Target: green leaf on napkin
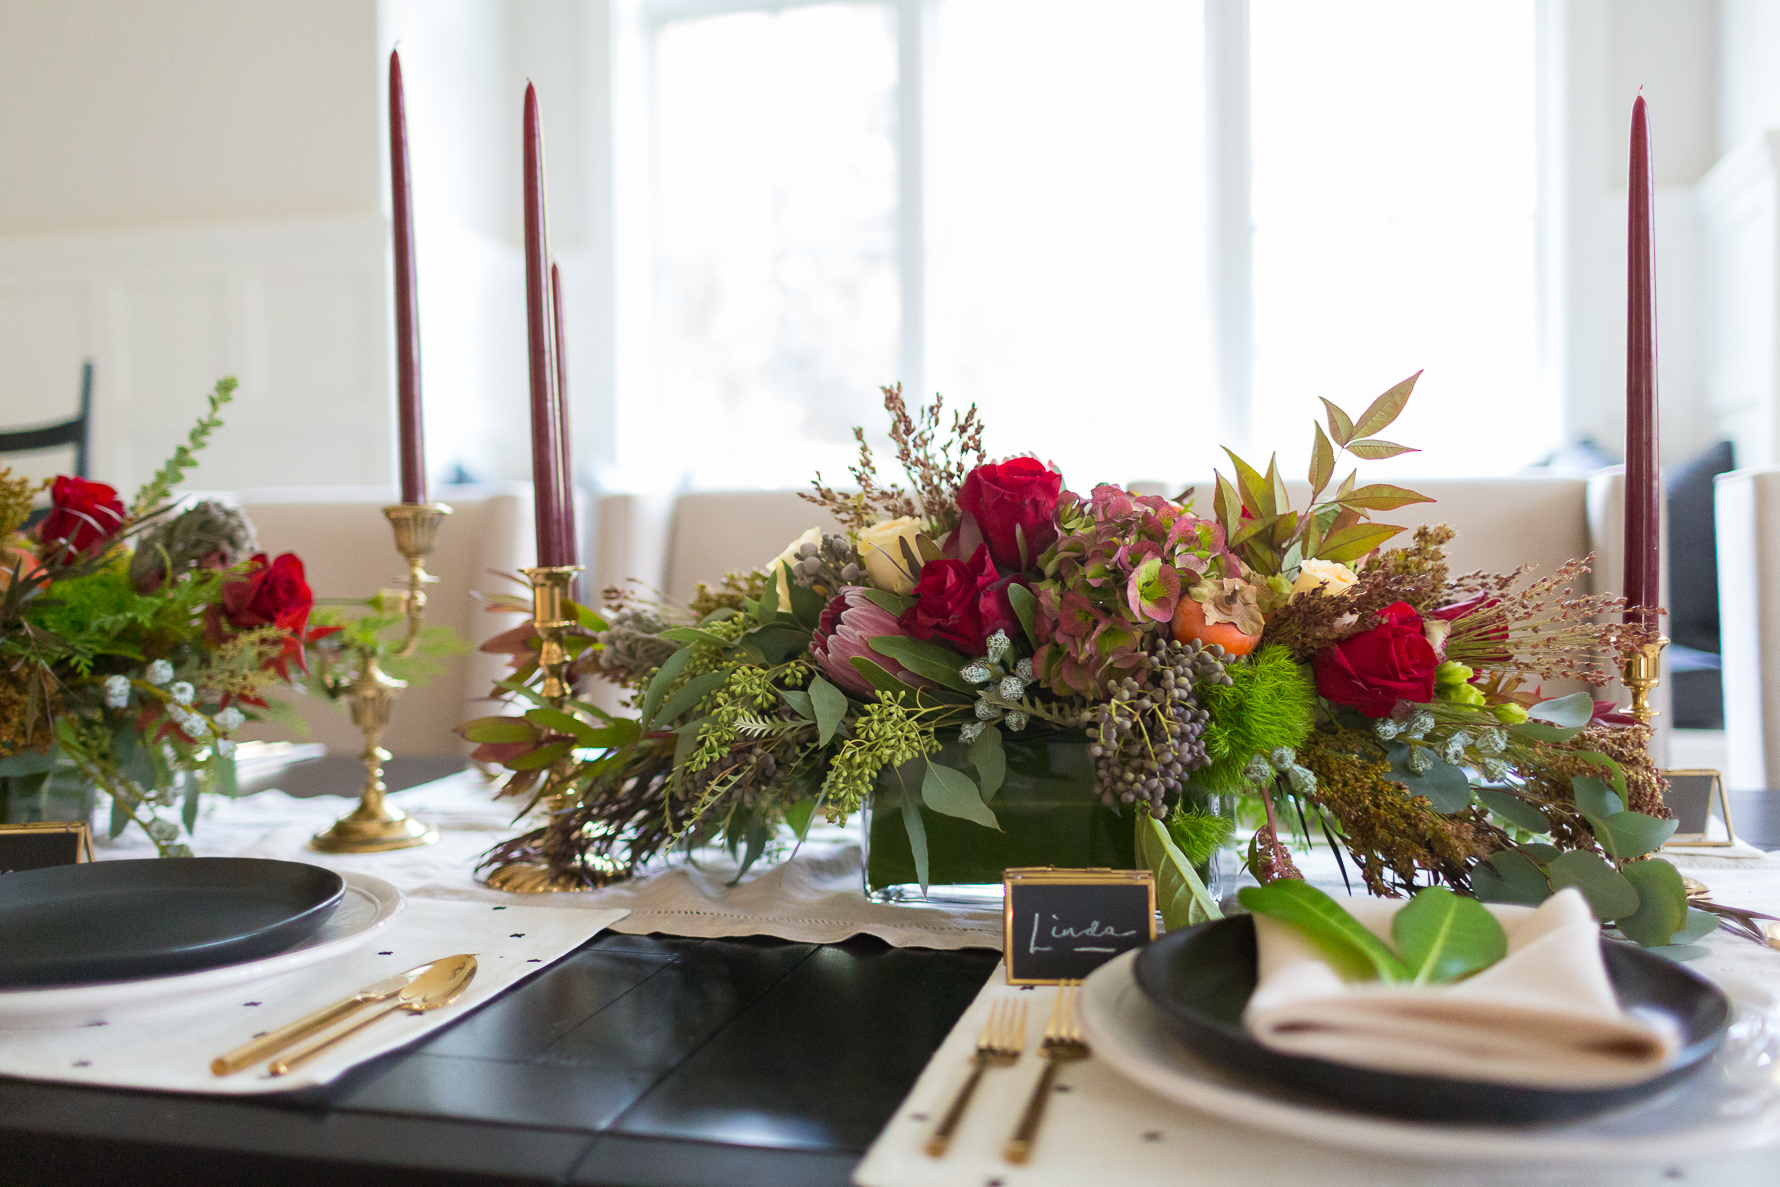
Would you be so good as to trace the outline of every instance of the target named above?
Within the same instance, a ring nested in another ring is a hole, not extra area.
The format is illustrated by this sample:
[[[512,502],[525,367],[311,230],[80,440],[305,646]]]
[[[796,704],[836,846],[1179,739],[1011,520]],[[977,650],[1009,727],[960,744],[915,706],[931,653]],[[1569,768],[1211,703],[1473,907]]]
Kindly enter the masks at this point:
[[[1418,892],[1392,919],[1391,934],[1417,985],[1458,980],[1491,965],[1507,954],[1507,937],[1499,921],[1480,901],[1458,895],[1444,887],[1431,887]]]
[[[1349,980],[1365,980],[1375,976],[1390,983],[1410,980],[1409,971],[1396,955],[1330,896],[1298,880],[1280,880],[1261,887],[1245,887],[1239,894],[1239,902],[1252,913],[1265,916],[1296,927],[1328,957],[1342,975]]]

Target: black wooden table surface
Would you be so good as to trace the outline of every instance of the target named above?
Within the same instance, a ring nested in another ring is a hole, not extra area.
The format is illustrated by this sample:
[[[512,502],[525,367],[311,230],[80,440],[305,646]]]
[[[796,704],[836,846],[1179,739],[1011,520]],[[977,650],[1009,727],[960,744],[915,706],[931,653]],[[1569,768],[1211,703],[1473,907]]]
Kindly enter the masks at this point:
[[[996,952],[894,949],[872,938],[821,946],[763,939],[703,940],[606,934],[412,1048],[367,1063],[326,1089],[272,1098],[205,1098],[0,1080],[0,1183],[209,1184],[353,1183],[400,1184],[555,1183],[647,1187],[760,1184],[778,1187],[839,1187],[999,960]]]

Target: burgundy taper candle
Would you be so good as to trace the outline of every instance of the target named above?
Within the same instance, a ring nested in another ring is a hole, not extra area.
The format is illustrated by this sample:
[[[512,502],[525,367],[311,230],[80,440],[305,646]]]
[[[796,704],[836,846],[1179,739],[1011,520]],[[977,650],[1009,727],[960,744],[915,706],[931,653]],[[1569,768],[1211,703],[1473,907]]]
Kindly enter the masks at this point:
[[[1632,113],[1629,171],[1626,408],[1625,543],[1624,592],[1631,606],[1655,607],[1659,602],[1660,560],[1659,550],[1660,506],[1654,280],[1652,250],[1652,171],[1645,99],[1637,96]],[[1653,615],[1628,613],[1627,619],[1655,626]]]
[[[391,180],[392,184],[398,420],[401,490],[402,503],[422,504],[427,502],[423,422],[420,389],[419,317],[416,289],[414,241],[404,92],[399,55],[392,49],[389,65],[388,90]]]
[[[554,380],[553,402],[557,423],[557,439],[560,452],[559,480],[562,484],[557,496],[562,510],[559,522],[562,537],[561,546],[569,559],[566,564],[578,563],[571,440],[568,412],[567,368],[562,293],[559,266],[552,260],[550,267],[550,288],[553,337]]]
[[[524,210],[529,371],[531,403],[536,536],[539,566],[564,566],[576,564],[572,499],[568,498],[565,427],[558,396],[553,346],[554,332],[551,306],[541,126],[535,87],[528,82],[524,105]]]

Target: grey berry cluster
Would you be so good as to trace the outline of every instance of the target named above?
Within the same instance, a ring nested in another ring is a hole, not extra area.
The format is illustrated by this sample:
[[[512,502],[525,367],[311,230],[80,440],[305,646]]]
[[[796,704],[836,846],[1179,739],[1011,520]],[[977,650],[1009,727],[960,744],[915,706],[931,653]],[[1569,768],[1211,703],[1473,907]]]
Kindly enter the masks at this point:
[[[844,534],[824,534],[820,544],[806,543],[799,548],[796,559],[790,564],[792,578],[799,586],[814,587],[829,594],[844,586],[864,584],[866,574],[854,545]]]
[[[1150,647],[1137,671],[1111,684],[1108,699],[1088,711],[1086,723],[1092,740],[1088,753],[1096,760],[1097,790],[1106,806],[1143,803],[1160,816],[1168,798],[1181,790],[1189,774],[1210,764],[1202,737],[1210,715],[1198,704],[1194,690],[1201,684],[1231,684],[1226,668],[1228,657],[1222,646],[1159,640]]]

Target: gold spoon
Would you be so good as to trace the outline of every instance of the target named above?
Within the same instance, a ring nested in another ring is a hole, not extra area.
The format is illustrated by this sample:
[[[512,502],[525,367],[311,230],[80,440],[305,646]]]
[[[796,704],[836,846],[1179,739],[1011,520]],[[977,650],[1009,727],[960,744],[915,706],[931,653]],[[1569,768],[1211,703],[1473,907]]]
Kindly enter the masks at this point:
[[[474,955],[460,954],[435,961],[430,969],[397,993],[394,1003],[348,1028],[269,1065],[270,1075],[282,1076],[381,1019],[398,1011],[421,1013],[450,1005],[463,993],[477,973],[477,963]]]

